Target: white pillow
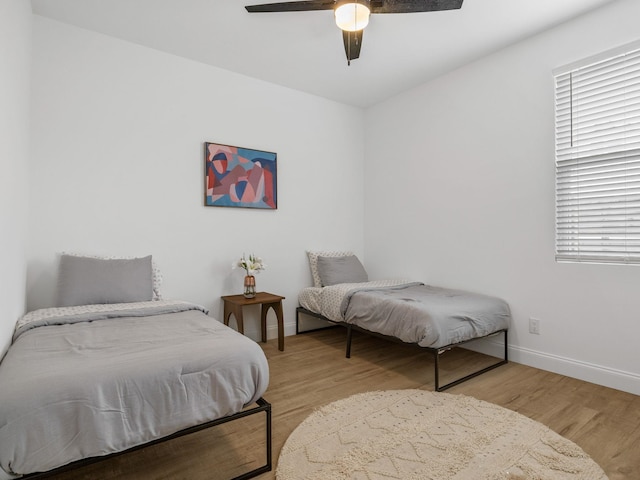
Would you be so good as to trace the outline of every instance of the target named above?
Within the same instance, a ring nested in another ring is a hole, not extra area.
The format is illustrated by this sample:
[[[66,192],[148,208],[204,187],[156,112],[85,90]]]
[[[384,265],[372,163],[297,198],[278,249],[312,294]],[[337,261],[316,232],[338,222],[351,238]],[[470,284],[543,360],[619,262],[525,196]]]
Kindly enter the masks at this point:
[[[322,286],[322,282],[318,272],[317,265],[317,260],[319,256],[326,257],[337,257],[350,256],[354,255],[352,251],[307,251],[308,258],[312,276],[314,285],[314,287],[321,288]]]

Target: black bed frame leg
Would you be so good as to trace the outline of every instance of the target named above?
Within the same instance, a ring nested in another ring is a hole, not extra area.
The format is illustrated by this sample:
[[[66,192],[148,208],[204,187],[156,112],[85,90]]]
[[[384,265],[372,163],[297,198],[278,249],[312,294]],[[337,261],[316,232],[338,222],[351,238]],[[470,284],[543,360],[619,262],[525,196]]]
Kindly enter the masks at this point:
[[[434,354],[434,364],[435,372],[434,370],[435,387],[435,391],[440,391],[439,382],[439,361],[440,353],[436,351]]]
[[[508,330],[504,330],[504,361],[505,365],[509,361],[508,354]]]
[[[266,465],[264,468],[265,471],[272,471],[273,459],[272,449],[273,451],[272,442],[272,413],[271,406],[272,405],[268,404],[268,409],[265,410],[266,416]],[[269,403],[263,400],[265,399],[260,398],[266,403]]]
[[[352,331],[352,326],[349,324],[347,327],[347,339],[346,354],[346,358],[350,358],[351,354]]]

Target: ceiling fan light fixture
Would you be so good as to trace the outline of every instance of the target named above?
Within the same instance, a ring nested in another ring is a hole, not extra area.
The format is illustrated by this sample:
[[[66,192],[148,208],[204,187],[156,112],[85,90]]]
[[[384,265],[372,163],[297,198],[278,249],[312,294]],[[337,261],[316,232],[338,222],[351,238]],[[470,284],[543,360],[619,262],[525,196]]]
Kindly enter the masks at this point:
[[[349,1],[340,2],[335,10],[335,17],[337,26],[344,31],[350,31],[352,32],[364,29],[369,23],[370,10],[368,1],[351,0]]]

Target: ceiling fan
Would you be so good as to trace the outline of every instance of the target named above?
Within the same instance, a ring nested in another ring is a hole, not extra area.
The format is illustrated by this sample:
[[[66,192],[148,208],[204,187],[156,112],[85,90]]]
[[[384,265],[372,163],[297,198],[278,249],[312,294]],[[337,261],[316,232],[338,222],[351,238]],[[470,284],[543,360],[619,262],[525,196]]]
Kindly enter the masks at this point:
[[[246,10],[251,13],[276,12],[293,12],[323,10],[334,10],[336,23],[343,33],[343,41],[349,66],[351,60],[359,58],[362,41],[363,31],[369,21],[370,14],[396,13],[413,13],[460,9],[464,0],[303,0],[296,1],[245,6]]]

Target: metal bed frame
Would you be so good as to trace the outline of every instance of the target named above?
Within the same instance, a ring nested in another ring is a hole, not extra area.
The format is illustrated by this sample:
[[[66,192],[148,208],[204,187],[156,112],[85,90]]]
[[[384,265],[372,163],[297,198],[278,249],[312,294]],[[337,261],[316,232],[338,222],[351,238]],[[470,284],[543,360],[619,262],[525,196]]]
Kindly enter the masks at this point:
[[[272,470],[272,417],[271,404],[261,397],[256,402],[257,406],[234,414],[181,430],[173,434],[130,448],[126,450],[99,457],[93,457],[76,461],[49,471],[29,474],[22,476],[18,480],[28,479],[30,480],[47,478],[60,473],[72,470],[88,465],[96,463],[118,456],[171,440],[180,437],[246,417],[264,412],[266,416],[265,421],[266,443],[266,464],[241,475],[235,477],[230,480],[246,480]]]
[[[403,344],[416,346],[431,353],[434,359],[434,367],[435,391],[440,392],[457,385],[465,381],[508,363],[508,329],[502,329],[487,335],[480,337],[476,337],[472,339],[438,348],[426,347],[422,347],[416,344],[409,344],[394,337],[370,331],[355,325],[334,321],[327,318],[322,315],[300,306],[296,308],[296,334],[313,332],[324,328],[317,328],[300,332],[299,327],[299,315],[300,313],[330,322],[336,326],[344,326],[347,330],[346,358],[351,358],[351,352],[352,334],[354,330],[368,334],[377,337]],[[473,341],[497,335],[501,333],[504,333],[504,357],[495,363],[450,382],[441,386],[439,373],[440,365],[440,356],[447,351]]]

